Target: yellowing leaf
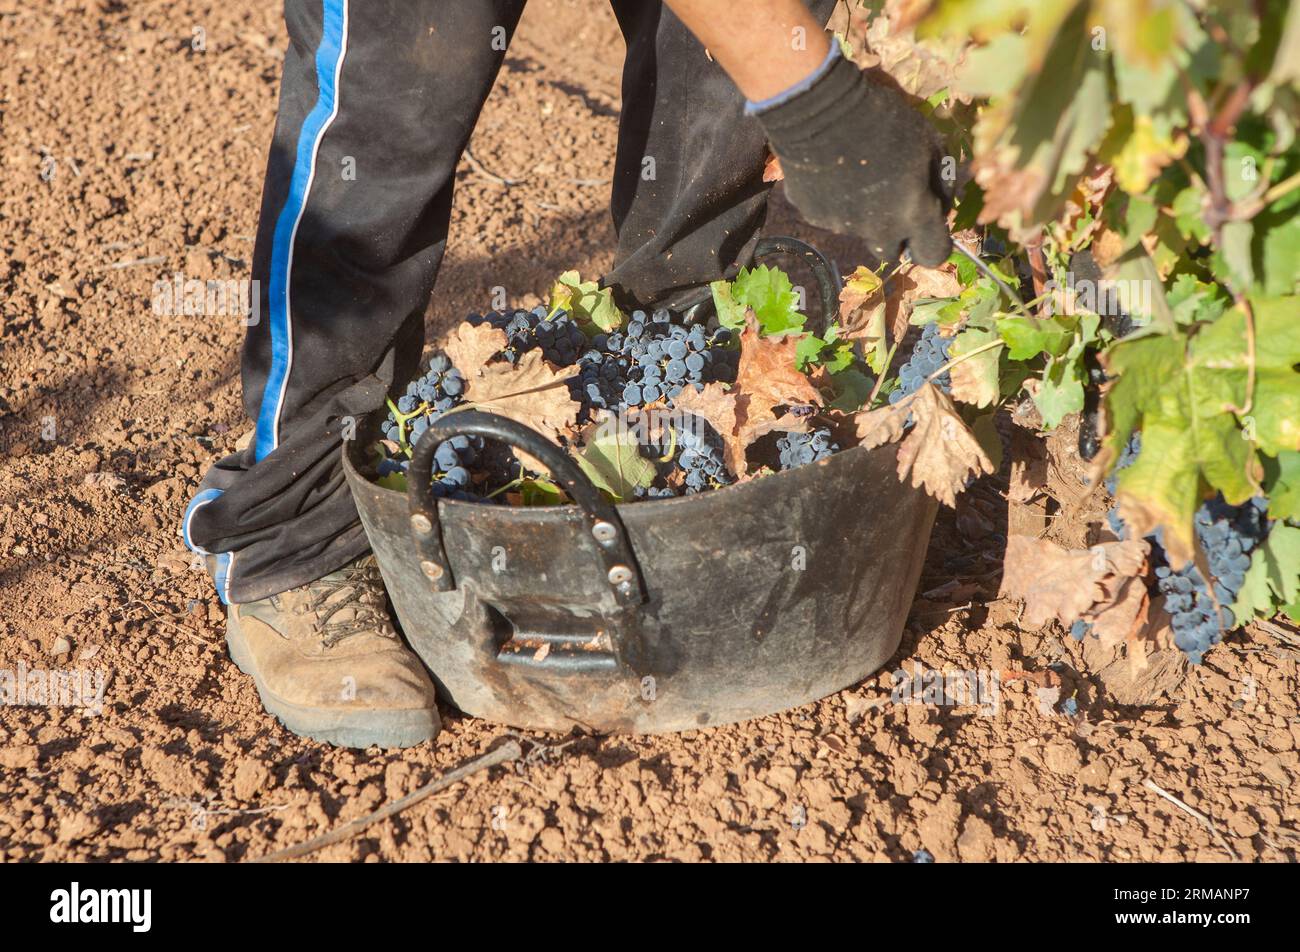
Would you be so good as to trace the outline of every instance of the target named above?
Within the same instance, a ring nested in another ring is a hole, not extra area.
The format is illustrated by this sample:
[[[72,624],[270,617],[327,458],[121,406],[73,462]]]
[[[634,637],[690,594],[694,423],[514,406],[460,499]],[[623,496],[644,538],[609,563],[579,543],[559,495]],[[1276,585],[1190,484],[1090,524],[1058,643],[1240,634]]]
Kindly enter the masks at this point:
[[[1145,115],[1134,116],[1130,113],[1123,122],[1117,122],[1101,148],[1098,159],[1113,166],[1117,184],[1129,194],[1142,195],[1164,168],[1184,155],[1188,147],[1188,137],[1179,130],[1158,127],[1156,121]]]
[[[954,400],[980,407],[989,406],[999,399],[999,380],[1000,348],[993,348],[955,364],[950,368],[951,394]],[[949,351],[949,359],[956,359],[1000,338],[994,330],[971,327],[962,330],[954,339]]]
[[[1207,487],[1221,491],[1228,502],[1237,506],[1258,492],[1263,474],[1257,448],[1271,455],[1300,448],[1300,375],[1293,369],[1300,360],[1300,324],[1296,320],[1296,297],[1254,301],[1257,340],[1267,343],[1257,347],[1254,397],[1250,415],[1239,420],[1232,408],[1245,406],[1247,378],[1245,315],[1238,307],[1192,333],[1180,328],[1118,343],[1104,356],[1107,371],[1118,378],[1108,390],[1106,404],[1110,419],[1107,447],[1116,455],[1134,429],[1141,429],[1143,449],[1135,463],[1118,474],[1116,495],[1122,515],[1138,535],[1165,526],[1164,541],[1172,563],[1181,565],[1193,558],[1193,515]]]

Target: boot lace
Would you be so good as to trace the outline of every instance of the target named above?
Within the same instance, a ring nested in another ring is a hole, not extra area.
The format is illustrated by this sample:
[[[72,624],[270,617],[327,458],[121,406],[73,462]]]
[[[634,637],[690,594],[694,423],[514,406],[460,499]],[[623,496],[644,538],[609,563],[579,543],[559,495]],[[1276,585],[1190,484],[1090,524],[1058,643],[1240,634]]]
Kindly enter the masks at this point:
[[[386,609],[382,578],[373,557],[367,557],[331,577],[322,578],[310,585],[311,598],[306,605],[306,611],[319,614],[319,625],[322,646],[330,648],[349,637],[366,632],[377,633],[386,638],[396,637]],[[334,620],[345,608],[351,612],[344,619]]]

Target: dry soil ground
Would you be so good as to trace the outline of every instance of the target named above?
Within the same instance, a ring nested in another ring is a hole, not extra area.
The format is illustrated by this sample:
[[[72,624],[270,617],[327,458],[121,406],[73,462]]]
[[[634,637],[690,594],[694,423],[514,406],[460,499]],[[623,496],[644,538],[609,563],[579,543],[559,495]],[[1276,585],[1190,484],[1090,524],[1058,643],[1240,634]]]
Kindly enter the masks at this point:
[[[153,281],[178,270],[199,278],[245,276],[284,43],[277,5],[245,0],[0,0],[0,315],[0,669],[80,669],[107,678],[103,713],[39,706],[0,707],[0,860],[243,860],[295,843],[370,811],[483,750],[503,729],[444,710],[445,731],[436,742],[404,752],[341,751],[296,739],[261,711],[252,683],[226,659],[221,607],[177,540],[176,525],[203,469],[244,431],[236,373],[240,326],[227,318],[155,318],[148,307]],[[901,650],[888,667],[992,671],[1003,674],[997,707],[891,703],[889,672],[813,705],[750,723],[665,737],[584,737],[521,770],[496,768],[318,855],[327,859],[846,859],[909,861],[923,848],[940,860],[1212,860],[1294,860],[1300,850],[1300,726],[1296,644],[1275,631],[1239,633],[1153,706],[1125,708],[1084,671],[1078,650],[1057,631],[1019,631],[1015,605],[997,600],[999,540],[1009,521],[1004,482],[989,480],[940,522]],[[494,284],[538,292],[565,267],[595,274],[611,262],[612,234],[605,207],[619,96],[620,39],[608,9],[594,0],[533,0],[461,170],[450,249],[429,318],[433,330],[485,303]],[[1143,784],[1148,779],[1213,820],[1217,834]],[[854,245],[818,235],[847,268],[859,262]],[[778,198],[773,230],[800,229]],[[1062,714],[1052,697],[1078,703],[1077,715]],[[198,27],[207,49],[191,48]]]

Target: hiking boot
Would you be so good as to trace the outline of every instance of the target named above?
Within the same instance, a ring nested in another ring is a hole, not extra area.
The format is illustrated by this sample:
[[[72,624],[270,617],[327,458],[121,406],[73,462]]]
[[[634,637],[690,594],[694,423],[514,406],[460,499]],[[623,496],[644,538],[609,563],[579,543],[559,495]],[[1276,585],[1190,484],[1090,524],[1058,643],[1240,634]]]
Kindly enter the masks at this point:
[[[403,644],[392,625],[385,605],[385,590],[373,556],[367,556],[316,581],[260,601],[228,606],[227,642],[233,661],[254,680],[265,708],[295,734],[344,747],[407,747],[435,737],[440,728],[433,684],[415,653]]]

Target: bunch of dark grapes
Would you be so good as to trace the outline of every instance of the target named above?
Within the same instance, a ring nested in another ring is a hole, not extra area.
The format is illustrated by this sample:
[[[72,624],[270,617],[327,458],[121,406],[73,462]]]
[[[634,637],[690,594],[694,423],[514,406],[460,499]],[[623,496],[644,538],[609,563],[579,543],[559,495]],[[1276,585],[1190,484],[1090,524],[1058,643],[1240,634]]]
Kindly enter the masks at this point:
[[[509,313],[491,312],[485,315],[470,315],[467,320],[472,325],[488,324],[504,331],[509,344],[501,354],[513,365],[527,351],[540,347],[544,358],[560,366],[571,366],[589,346],[586,336],[566,312],[559,311],[549,316],[545,307],[539,306],[530,311],[518,310]]]
[[[439,444],[435,451],[432,469],[433,494],[439,498],[449,498],[470,501],[482,501],[481,497],[469,492],[470,470],[477,465],[483,450],[483,439],[477,436],[457,435]],[[382,459],[378,465],[379,477],[399,472],[405,475],[409,469],[409,460]],[[427,418],[422,417],[415,422],[422,425],[419,430],[421,435],[428,425]]]
[[[1175,643],[1193,663],[1199,663],[1207,650],[1222,639],[1223,634],[1238,625],[1228,606],[1234,603],[1250,564],[1250,553],[1268,535],[1267,500],[1257,497],[1240,506],[1228,505],[1220,495],[1202,504],[1195,515],[1195,530],[1210,572],[1209,585],[1193,561],[1178,569],[1166,564],[1158,564],[1155,569],[1157,589],[1165,596],[1165,608],[1170,614]],[[1106,487],[1113,496],[1117,488],[1117,475],[1136,459],[1141,449],[1141,431],[1134,431],[1122,451],[1112,473],[1106,480]],[[1109,526],[1118,538],[1125,539],[1130,533],[1114,505],[1107,513]],[[1157,533],[1152,539],[1154,557],[1163,562],[1162,533]]]
[[[1133,431],[1121,452],[1111,475],[1107,478],[1105,483],[1107,490],[1113,497],[1116,492],[1118,474],[1134,462],[1139,454],[1141,446],[1141,431]],[[1112,506],[1107,514],[1108,523],[1112,531],[1117,538],[1122,540],[1127,537],[1127,529],[1118,512],[1118,506]]]
[[[1202,504],[1195,516],[1196,534],[1205,554],[1211,578],[1210,587],[1193,562],[1176,571],[1168,565],[1156,567],[1158,589],[1166,596],[1165,608],[1170,613],[1176,644],[1193,663],[1199,663],[1205,651],[1221,640],[1223,633],[1237,627],[1237,622],[1229,607],[1236,599],[1250,564],[1250,553],[1268,535],[1267,499],[1257,497],[1240,506],[1231,506],[1219,496]]]
[[[465,387],[464,378],[445,355],[435,354],[431,359],[428,370],[420,377],[408,384],[404,393],[397,401],[397,409],[403,416],[415,412],[422,404],[427,406],[424,427],[428,425],[427,419],[433,419],[450,408],[462,402]],[[395,442],[402,442],[397,419],[390,413],[382,427],[385,437]],[[416,439],[407,434],[409,444],[413,445]]]
[[[903,364],[898,373],[899,387],[889,395],[889,403],[894,404],[916,392],[931,374],[949,360],[948,353],[953,339],[940,336],[937,321],[925,325],[920,340],[915,344],[907,362]],[[951,392],[951,376],[946,372],[933,381],[946,393]]]
[[[777,440],[781,471],[786,471],[820,461],[839,451],[840,447],[832,439],[831,431],[827,428],[819,428],[807,433],[787,433]]]
[[[699,419],[699,426],[684,426],[676,430],[677,451],[671,465],[682,473],[685,493],[691,494],[731,484],[735,479],[726,468],[721,440],[706,423]]]
[[[407,432],[403,434],[397,420],[391,410],[383,424],[384,436],[400,445],[404,434],[406,445],[413,448],[434,420],[464,400],[464,378],[444,354],[434,354],[424,374],[408,385],[404,394],[397,401],[397,411],[404,416],[420,411],[418,415],[406,421]],[[444,441],[436,447],[433,468],[433,483],[435,496],[472,500],[479,498],[469,494],[470,470],[478,463],[483,447],[483,438],[460,435]],[[407,473],[410,460],[384,459],[379,463],[378,472],[381,477],[398,472]]]
[[[671,323],[671,313],[666,309],[658,309],[647,322],[644,311],[634,311],[625,330],[595,337],[592,342],[593,352],[584,356],[579,398],[595,407],[608,408],[612,405],[630,408],[644,406],[663,399],[669,403],[689,384],[700,390],[709,382],[734,380],[738,367],[739,353],[728,348],[732,334],[726,329],[718,329],[710,336],[701,324],[688,327]]]

